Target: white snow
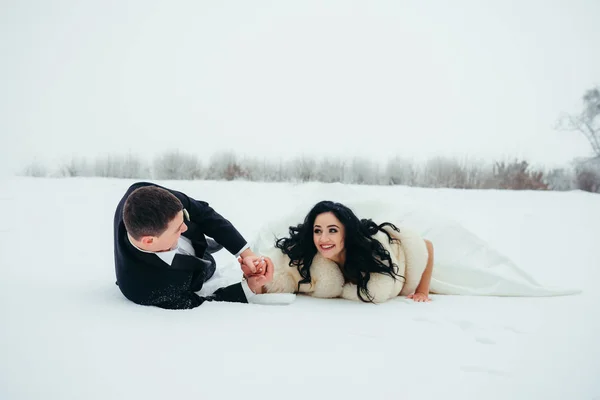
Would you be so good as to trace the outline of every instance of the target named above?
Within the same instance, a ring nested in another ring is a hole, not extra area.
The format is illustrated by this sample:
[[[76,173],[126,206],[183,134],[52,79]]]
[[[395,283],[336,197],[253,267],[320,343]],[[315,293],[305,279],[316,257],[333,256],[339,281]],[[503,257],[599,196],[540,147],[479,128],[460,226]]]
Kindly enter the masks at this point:
[[[461,399],[600,399],[600,321],[598,317],[600,266],[598,239],[600,235],[600,196],[582,192],[534,192],[439,190],[398,187],[367,187],[332,184],[275,184],[240,182],[157,182],[208,202],[251,240],[264,221],[319,200],[376,199],[408,199],[454,218],[505,253],[543,284],[583,289],[580,295],[546,298],[519,298],[435,296],[430,304],[418,304],[401,298],[379,305],[299,297],[290,306],[278,306],[211,303],[192,310],[172,311],[135,305],[123,298],[114,282],[112,222],[115,206],[132,181],[109,179],[56,179],[6,178],[0,185],[0,381],[0,399],[229,399],[402,399],[456,398]],[[233,282],[241,276],[231,255],[223,251],[217,254],[220,272],[212,286]]]

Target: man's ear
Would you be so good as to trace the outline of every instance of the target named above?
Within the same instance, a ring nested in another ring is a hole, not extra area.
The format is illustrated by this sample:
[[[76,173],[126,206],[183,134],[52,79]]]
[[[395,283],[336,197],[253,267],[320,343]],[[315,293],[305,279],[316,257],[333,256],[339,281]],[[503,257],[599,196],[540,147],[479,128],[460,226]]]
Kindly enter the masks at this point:
[[[146,245],[149,245],[153,243],[154,241],[154,237],[152,236],[144,236],[141,238],[141,242]]]

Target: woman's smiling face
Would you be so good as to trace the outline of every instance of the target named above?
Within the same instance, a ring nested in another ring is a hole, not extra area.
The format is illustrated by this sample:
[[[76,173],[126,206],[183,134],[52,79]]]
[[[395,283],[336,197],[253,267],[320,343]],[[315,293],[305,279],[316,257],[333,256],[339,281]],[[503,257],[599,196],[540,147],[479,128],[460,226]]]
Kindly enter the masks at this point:
[[[313,228],[313,241],[319,253],[325,258],[338,263],[344,258],[343,255],[345,252],[344,242],[345,238],[345,228],[332,212],[326,212],[316,216]]]

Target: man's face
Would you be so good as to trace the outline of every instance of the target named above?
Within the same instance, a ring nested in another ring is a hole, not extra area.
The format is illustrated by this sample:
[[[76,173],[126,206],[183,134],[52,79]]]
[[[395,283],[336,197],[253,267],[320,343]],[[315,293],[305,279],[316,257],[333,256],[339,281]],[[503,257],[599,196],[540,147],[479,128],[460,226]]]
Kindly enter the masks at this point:
[[[150,246],[150,250],[156,252],[168,251],[174,249],[177,245],[178,240],[182,233],[183,233],[188,229],[187,226],[184,222],[184,216],[183,211],[180,211],[173,220],[170,221],[167,228],[160,236],[154,237]]]

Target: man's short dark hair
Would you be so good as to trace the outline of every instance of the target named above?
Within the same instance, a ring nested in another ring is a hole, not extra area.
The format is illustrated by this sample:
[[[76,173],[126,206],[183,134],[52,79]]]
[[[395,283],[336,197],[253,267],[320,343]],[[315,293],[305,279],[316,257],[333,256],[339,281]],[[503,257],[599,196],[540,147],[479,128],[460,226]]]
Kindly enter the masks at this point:
[[[127,231],[134,239],[139,240],[144,236],[160,236],[167,228],[169,224],[183,208],[181,201],[174,195],[162,188],[155,186],[144,186],[133,191],[128,197],[124,205],[123,216],[124,223]]]

